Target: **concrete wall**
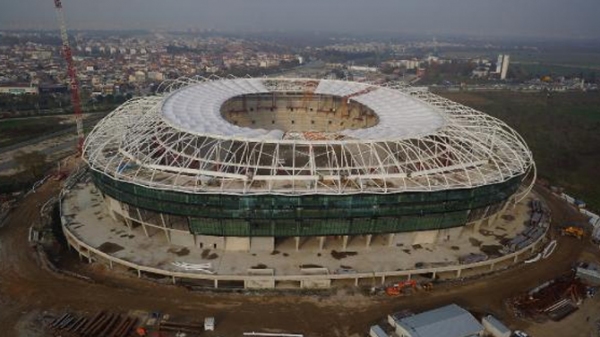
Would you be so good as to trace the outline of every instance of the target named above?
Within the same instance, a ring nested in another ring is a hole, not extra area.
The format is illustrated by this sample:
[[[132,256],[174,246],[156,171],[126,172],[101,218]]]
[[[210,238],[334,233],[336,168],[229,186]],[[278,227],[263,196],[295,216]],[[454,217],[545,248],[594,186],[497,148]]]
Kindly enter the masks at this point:
[[[273,237],[254,237],[250,239],[250,251],[253,252],[271,252],[275,250],[275,238]]]
[[[304,279],[306,280],[301,280],[301,288],[329,288],[331,285],[331,280],[329,279],[314,280],[310,279]]]
[[[179,246],[189,247],[193,247],[195,246],[194,237],[188,233],[187,232],[179,231],[170,231],[169,236],[170,234],[170,240],[171,244]]]
[[[105,196],[105,201],[106,199],[105,206],[106,204],[109,211],[109,214],[113,220],[118,220],[115,215],[114,213],[120,214],[121,215],[126,214],[122,207],[120,202],[108,196]]]
[[[432,230],[430,231],[423,231],[415,232],[415,236],[413,240],[413,245],[422,244],[420,245],[428,244],[432,244],[436,242],[439,232],[439,230]]]
[[[196,235],[196,245],[198,248],[205,249],[225,249],[225,237],[211,236]],[[188,233],[188,235],[192,235],[190,234]]]
[[[247,289],[274,289],[275,287],[275,280],[273,279],[245,279],[244,282],[244,287]]]
[[[463,227],[457,227],[455,228],[451,228],[439,230],[439,233],[437,237],[437,242],[440,243],[444,243],[442,242],[457,240],[460,236],[463,230]]]
[[[408,232],[406,233],[396,233],[393,238],[392,242],[392,246],[398,246],[409,247],[412,245],[415,238],[416,234],[415,232]]]
[[[225,240],[225,250],[234,251],[249,251],[250,249],[250,238],[248,237],[226,237]]]

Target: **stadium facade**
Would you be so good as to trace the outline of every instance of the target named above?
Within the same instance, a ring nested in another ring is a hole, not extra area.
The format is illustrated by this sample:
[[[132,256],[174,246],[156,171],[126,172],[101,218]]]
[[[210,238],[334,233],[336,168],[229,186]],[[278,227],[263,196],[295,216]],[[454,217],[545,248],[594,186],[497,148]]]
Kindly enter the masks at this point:
[[[417,244],[453,240],[466,228],[475,228],[498,215],[512,203],[529,192],[531,184],[523,184],[527,175],[536,173],[531,151],[519,135],[500,120],[433,94],[425,89],[393,84],[385,86],[333,80],[263,78],[183,79],[164,85],[158,95],[131,100],[114,111],[96,126],[85,142],[84,158],[91,169],[94,183],[101,193],[112,217],[130,227],[154,227],[164,232],[169,241],[177,244],[230,250],[275,249],[279,241],[294,238],[298,249],[303,238],[317,238],[322,249],[329,237],[343,238],[343,249],[354,236],[365,237],[368,246],[375,235],[383,235],[389,244]]]

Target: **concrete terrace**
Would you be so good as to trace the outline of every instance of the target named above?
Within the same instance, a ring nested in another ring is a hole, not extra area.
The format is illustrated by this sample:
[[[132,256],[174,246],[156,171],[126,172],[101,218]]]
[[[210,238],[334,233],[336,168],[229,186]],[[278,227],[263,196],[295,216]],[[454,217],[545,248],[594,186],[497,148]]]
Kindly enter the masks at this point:
[[[161,229],[145,226],[138,226],[131,229],[110,217],[100,194],[90,182],[76,184],[65,196],[62,205],[64,227],[84,243],[112,257],[144,266],[162,269],[166,271],[206,274],[200,271],[187,270],[172,264],[177,263],[203,264],[210,263],[210,269],[217,275],[249,275],[249,269],[261,269],[274,275],[301,275],[304,268],[326,268],[328,274],[347,273],[367,273],[458,265],[460,258],[470,254],[486,253],[492,257],[502,255],[498,252],[502,239],[509,239],[524,231],[531,212],[529,202],[534,196],[529,196],[514,207],[510,207],[491,225],[484,225],[476,232],[472,226],[465,227],[457,240],[434,244],[407,246],[400,245],[389,246],[384,236],[374,236],[368,249],[364,238],[356,237],[349,242],[346,252],[342,252],[342,238],[329,237],[323,250],[319,250],[318,239],[307,239],[297,251],[293,238],[278,242],[274,252],[258,251],[240,252],[184,246],[170,244]]]

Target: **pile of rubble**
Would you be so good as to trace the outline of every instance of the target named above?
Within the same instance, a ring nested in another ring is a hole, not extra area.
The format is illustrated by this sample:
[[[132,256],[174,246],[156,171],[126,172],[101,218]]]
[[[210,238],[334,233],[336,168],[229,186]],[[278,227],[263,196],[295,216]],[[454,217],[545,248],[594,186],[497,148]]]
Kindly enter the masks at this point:
[[[586,287],[574,273],[570,273],[560,277],[544,283],[524,294],[518,296],[510,300],[509,303],[517,317],[528,317],[537,320],[544,320],[547,318],[558,321],[564,318],[578,309],[586,295]]]
[[[65,337],[85,337],[89,336],[124,337],[130,336],[134,327],[138,324],[138,319],[124,315],[103,311],[97,313],[92,317],[81,316],[69,313],[66,313],[52,321],[48,327],[59,335]]]

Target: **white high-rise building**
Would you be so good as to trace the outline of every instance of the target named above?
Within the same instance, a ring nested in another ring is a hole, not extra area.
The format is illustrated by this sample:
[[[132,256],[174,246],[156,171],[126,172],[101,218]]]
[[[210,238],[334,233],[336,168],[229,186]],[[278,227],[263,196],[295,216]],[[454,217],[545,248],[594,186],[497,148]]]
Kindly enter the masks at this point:
[[[509,64],[509,60],[510,56],[507,54],[505,54],[503,58],[501,73],[501,80],[507,79],[506,78],[507,72]]]
[[[503,55],[499,53],[496,65],[496,70],[495,72],[499,74],[500,72],[501,74],[502,65]]]

